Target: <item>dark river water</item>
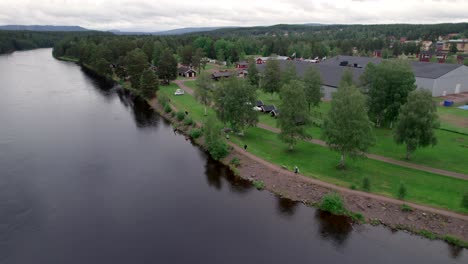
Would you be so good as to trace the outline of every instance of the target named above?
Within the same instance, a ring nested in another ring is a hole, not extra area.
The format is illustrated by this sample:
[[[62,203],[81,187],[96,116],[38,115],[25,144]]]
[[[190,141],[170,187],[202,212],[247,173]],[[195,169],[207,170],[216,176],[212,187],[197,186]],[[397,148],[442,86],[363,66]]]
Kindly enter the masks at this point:
[[[351,226],[344,221],[300,204],[279,198],[265,191],[258,191],[247,183],[232,176],[226,168],[209,159],[207,155],[180,135],[175,135],[170,125],[151,111],[145,103],[135,99],[116,88],[106,87],[88,76],[75,64],[54,60],[51,55],[51,48],[0,55],[0,263],[40,264],[145,263],[462,263],[468,263],[468,252],[439,241],[431,241],[402,232],[392,233],[389,229],[367,225]]]

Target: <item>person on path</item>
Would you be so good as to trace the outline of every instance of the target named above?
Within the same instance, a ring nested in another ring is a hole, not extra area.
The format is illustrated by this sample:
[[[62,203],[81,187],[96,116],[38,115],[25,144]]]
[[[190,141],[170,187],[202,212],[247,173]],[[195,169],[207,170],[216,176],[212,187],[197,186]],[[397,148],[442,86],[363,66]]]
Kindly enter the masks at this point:
[[[295,166],[294,169],[294,173],[297,175],[299,172],[299,170],[297,166]]]
[[[247,148],[247,144],[244,144],[244,149],[246,152]]]

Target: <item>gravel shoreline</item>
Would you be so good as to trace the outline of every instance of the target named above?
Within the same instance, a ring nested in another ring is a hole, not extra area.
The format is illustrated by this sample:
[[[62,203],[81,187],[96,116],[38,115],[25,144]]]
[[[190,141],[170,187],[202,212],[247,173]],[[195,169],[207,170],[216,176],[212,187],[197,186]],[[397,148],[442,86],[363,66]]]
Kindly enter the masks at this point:
[[[364,193],[322,182],[300,175],[296,175],[292,172],[265,161],[243,150],[234,144],[230,144],[233,149],[229,155],[221,161],[228,166],[233,157],[237,157],[241,164],[234,169],[239,177],[252,181],[264,181],[265,189],[282,197],[309,205],[317,205],[325,194],[332,192],[338,192],[344,199],[346,208],[350,211],[362,214],[368,223],[374,225],[383,225],[395,230],[406,230],[412,233],[419,234],[431,239],[442,239],[450,243],[468,248],[468,216],[447,211],[443,214],[435,212],[441,210],[429,208],[427,210],[415,208],[409,203],[413,211],[409,212],[402,211],[401,206],[404,202],[374,194]],[[164,112],[162,107],[155,99],[148,101],[153,109],[173,124],[178,123],[171,115]],[[178,127],[181,132],[188,134],[187,127]],[[196,139],[195,143],[203,147],[202,141]],[[416,204],[415,207],[425,207]]]

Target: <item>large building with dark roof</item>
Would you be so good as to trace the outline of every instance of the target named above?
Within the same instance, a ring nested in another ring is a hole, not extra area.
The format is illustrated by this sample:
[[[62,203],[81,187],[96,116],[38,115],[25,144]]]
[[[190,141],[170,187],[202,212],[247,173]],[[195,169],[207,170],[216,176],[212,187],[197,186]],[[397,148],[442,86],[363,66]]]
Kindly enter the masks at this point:
[[[433,96],[441,96],[450,94],[454,94],[462,92],[468,92],[468,67],[460,64],[447,64],[423,62],[410,62],[415,76],[417,87],[429,90]],[[363,73],[368,63],[380,64],[383,59],[366,57],[344,56],[339,55],[317,64],[299,61],[293,61],[296,67],[296,71],[299,76],[303,76],[306,69],[311,66],[316,68],[320,72],[322,80],[322,86],[325,98],[330,99],[332,94],[339,85],[341,78],[345,70],[349,69],[352,73],[355,81],[358,82],[360,77]],[[286,61],[280,61],[281,70],[284,70],[288,62]],[[256,65],[260,72],[264,72],[265,64]]]

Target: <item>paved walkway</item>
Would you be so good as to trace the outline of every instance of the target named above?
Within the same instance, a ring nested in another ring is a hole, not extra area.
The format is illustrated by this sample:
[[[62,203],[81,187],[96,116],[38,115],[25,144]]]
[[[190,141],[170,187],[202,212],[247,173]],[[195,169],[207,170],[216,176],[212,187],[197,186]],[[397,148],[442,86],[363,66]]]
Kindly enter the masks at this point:
[[[379,155],[373,154],[366,154],[367,157],[371,159],[380,161],[399,166],[418,170],[432,173],[450,177],[461,179],[468,180],[468,175],[460,173],[439,169],[419,164],[415,164],[410,162],[403,161]],[[194,79],[189,79],[185,80],[178,80],[174,81],[177,85],[188,93],[188,94],[193,95],[195,90],[185,85],[185,81],[186,82]],[[269,126],[265,124],[259,123],[257,127],[270,131],[274,133],[280,133],[280,129]],[[310,143],[326,147],[327,146],[325,142],[321,140],[317,139],[313,139],[309,140],[305,140]]]

